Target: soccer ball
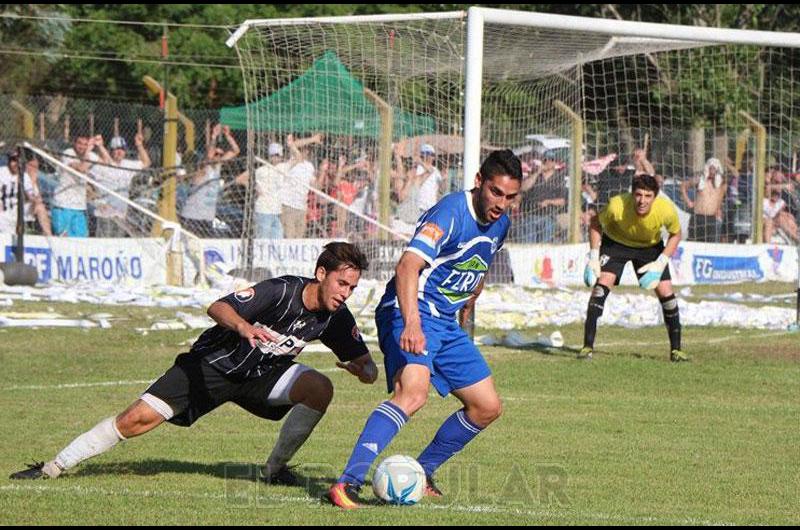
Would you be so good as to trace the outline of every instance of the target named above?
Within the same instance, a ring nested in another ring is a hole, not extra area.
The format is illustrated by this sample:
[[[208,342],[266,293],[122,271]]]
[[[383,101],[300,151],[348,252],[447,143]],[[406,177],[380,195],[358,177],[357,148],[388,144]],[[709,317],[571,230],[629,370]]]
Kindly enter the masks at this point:
[[[373,490],[376,496],[390,504],[401,505],[413,505],[420,501],[424,494],[426,482],[424,470],[414,458],[402,455],[394,455],[383,460],[377,467],[373,476]]]

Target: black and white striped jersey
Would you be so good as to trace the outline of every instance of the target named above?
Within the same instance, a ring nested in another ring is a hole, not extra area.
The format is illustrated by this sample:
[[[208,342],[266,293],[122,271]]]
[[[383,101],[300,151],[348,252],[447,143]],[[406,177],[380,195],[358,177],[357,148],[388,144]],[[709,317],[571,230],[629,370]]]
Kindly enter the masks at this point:
[[[259,377],[268,370],[271,365],[285,362],[297,356],[308,342],[318,339],[331,349],[341,361],[346,362],[368,353],[353,316],[344,303],[334,312],[323,311],[311,312],[305,308],[302,298],[303,290],[313,279],[294,276],[284,276],[261,282],[250,288],[233,293],[220,299],[231,306],[243,318],[251,324],[266,328],[279,339],[274,342],[260,343],[254,348],[235,331],[217,325],[205,331],[192,346],[190,354],[199,358],[227,376],[238,379]]]

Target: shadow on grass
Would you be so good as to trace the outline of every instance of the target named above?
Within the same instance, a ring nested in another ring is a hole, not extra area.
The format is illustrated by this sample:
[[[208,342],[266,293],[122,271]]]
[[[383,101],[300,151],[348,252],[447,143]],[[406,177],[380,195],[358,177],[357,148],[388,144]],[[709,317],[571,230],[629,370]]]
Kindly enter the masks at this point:
[[[262,465],[249,463],[219,462],[209,464],[185,461],[164,459],[145,459],[147,460],[109,463],[90,463],[83,466],[71,476],[78,477],[91,477],[103,475],[155,476],[165,474],[201,475],[221,479],[226,482],[226,490],[242,489],[228,482],[230,481],[242,484],[248,482],[257,488],[288,487],[304,489],[309,498],[322,500],[330,487],[336,480],[337,472],[328,464],[304,464],[291,468],[299,483],[295,486],[278,485],[273,486],[262,481]],[[369,505],[379,505],[384,503],[375,499],[364,499],[361,503]],[[369,482],[364,488],[370,488]]]
[[[570,358],[575,359],[581,348],[567,346],[557,347],[547,346],[539,344],[528,344],[530,345],[518,346],[512,348],[518,351],[531,351],[550,356],[557,357]],[[607,357],[624,358],[629,358],[660,361],[665,358],[669,362],[669,357],[668,352],[665,357],[653,352],[630,351],[626,352],[612,351],[596,348],[594,351],[595,359],[598,355]]]
[[[580,350],[581,349],[567,346],[558,347],[548,346],[540,344],[527,344],[529,345],[517,346],[507,346],[503,345],[502,347],[510,348],[519,351],[533,351],[545,355],[563,357],[575,357]]]

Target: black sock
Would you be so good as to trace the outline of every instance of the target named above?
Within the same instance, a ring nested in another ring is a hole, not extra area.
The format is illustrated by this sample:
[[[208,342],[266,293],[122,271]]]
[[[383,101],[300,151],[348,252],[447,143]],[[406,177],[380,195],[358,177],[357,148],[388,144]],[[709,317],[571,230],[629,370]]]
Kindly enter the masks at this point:
[[[593,288],[591,297],[588,304],[586,322],[585,320],[584,341],[584,347],[593,348],[596,334],[597,321],[603,313],[605,300],[610,292],[609,288],[601,284],[597,283]]]
[[[671,350],[681,350],[681,326],[680,322],[678,302],[674,294],[664,298],[660,298],[665,323],[669,337]]]

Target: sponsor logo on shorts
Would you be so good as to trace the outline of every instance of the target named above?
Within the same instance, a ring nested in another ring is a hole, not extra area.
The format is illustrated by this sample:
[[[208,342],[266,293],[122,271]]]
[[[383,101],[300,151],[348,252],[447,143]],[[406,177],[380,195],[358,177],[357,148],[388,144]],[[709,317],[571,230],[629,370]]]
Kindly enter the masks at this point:
[[[600,263],[601,267],[605,266],[610,260],[611,259],[610,256],[603,254],[600,258]]]
[[[422,226],[415,239],[425,244],[430,247],[435,249],[437,244],[444,234],[444,231],[439,226],[431,222],[429,222]]]
[[[252,300],[255,296],[255,292],[253,288],[250,288],[235,292],[235,299],[242,303],[246,303]]]

